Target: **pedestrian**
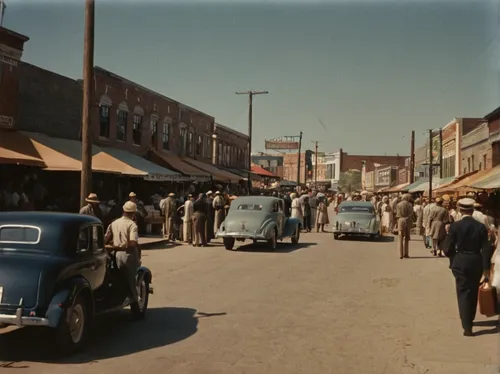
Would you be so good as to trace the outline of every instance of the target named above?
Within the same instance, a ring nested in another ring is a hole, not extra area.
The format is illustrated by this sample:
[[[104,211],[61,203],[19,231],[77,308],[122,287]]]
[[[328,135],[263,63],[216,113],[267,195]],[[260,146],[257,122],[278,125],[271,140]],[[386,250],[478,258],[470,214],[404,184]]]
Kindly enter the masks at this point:
[[[297,193],[293,193],[289,196],[292,200],[291,207],[291,217],[299,220],[301,225],[303,226],[303,215],[302,208],[300,200],[301,199],[297,197]]]
[[[423,217],[424,237],[424,244],[427,249],[432,249],[432,239],[430,235],[430,225],[429,221],[430,215],[431,210],[435,204],[431,203],[430,203],[425,199],[424,198],[424,203],[425,205],[423,211]]]
[[[398,232],[398,242],[400,257],[400,259],[409,258],[409,244],[411,237],[411,229],[413,224],[414,212],[413,206],[411,202],[412,198],[410,194],[405,194],[400,202],[396,205],[397,228]]]
[[[313,191],[310,198],[309,197],[309,202],[311,209],[311,228],[312,228],[316,227],[317,209],[318,203],[318,199],[316,191]]]
[[[137,212],[135,216],[135,221],[138,226],[139,232],[141,235],[145,233],[146,229],[145,220],[148,215],[148,213],[145,208],[144,202],[138,199],[136,193],[132,192],[129,193],[129,200],[136,204],[137,208]]]
[[[303,221],[304,228],[306,232],[310,232],[312,227],[311,224],[311,218],[312,212],[309,200],[309,196],[307,195],[306,194],[302,201]]]
[[[167,198],[162,200],[160,203],[160,209],[162,209],[164,213],[164,220],[165,218],[164,227],[164,237],[168,240],[175,241],[175,229],[174,225],[177,214],[177,203],[175,197],[175,193],[169,193]]]
[[[80,209],[79,214],[87,215],[95,217],[101,220],[102,222],[103,216],[103,215],[99,205],[100,205],[100,201],[95,193],[90,193],[86,199],[87,205],[83,207]]]
[[[464,336],[473,336],[472,330],[477,308],[478,298],[478,291],[482,275],[487,283],[488,281],[492,255],[493,253],[491,244],[488,239],[488,231],[485,225],[475,220],[472,216],[474,208],[474,200],[469,198],[465,198],[458,201],[458,206],[462,215],[462,219],[450,225],[446,242],[444,246],[445,253],[450,259],[451,269],[455,279],[459,311]]]
[[[207,247],[207,243],[205,235],[206,213],[207,208],[206,207],[206,203],[205,196],[202,192],[198,198],[193,204],[193,208],[194,212],[193,217],[193,223],[195,234],[194,247]]]
[[[137,211],[137,205],[131,201],[127,201],[123,206],[123,216],[111,223],[108,227],[105,237],[105,243],[109,249],[116,251],[116,263],[118,268],[126,280],[129,289],[130,305],[132,311],[135,316],[139,317],[140,311],[138,301],[138,295],[136,281],[137,271],[141,263],[140,251],[138,247],[139,234],[137,225],[133,219]]]
[[[436,198],[435,203],[436,205],[430,210],[429,221],[430,230],[429,234],[432,239],[432,252],[434,256],[443,257],[443,252],[442,246],[446,235],[445,226],[447,224],[450,222],[448,210],[443,206],[443,199],[439,198]]]
[[[221,194],[220,191],[216,191],[215,195],[216,195],[213,201],[213,208],[215,212],[214,217],[214,231],[216,234],[225,218],[225,200]]]
[[[385,195],[382,199],[381,211],[382,217],[381,226],[382,224],[382,233],[386,233],[391,231],[392,223],[392,213],[391,208],[389,202],[389,197]]]
[[[414,203],[414,209],[416,224],[416,234],[424,239],[423,216],[423,210],[424,208],[422,204],[422,200],[419,198],[417,198]]]
[[[329,224],[328,207],[328,202],[326,198],[327,197],[322,196],[322,197],[318,199],[318,204],[316,222],[316,232],[319,232],[321,228],[321,232],[326,232],[325,229],[325,225]]]
[[[207,210],[206,231],[206,235],[207,243],[210,243],[211,240],[215,238],[214,226],[215,216],[215,212],[213,206],[213,193],[211,190],[207,192],[206,197]]]
[[[193,216],[194,212],[193,207],[193,195],[189,194],[187,199],[184,205],[183,228],[183,241],[192,244],[194,236],[193,223]]]

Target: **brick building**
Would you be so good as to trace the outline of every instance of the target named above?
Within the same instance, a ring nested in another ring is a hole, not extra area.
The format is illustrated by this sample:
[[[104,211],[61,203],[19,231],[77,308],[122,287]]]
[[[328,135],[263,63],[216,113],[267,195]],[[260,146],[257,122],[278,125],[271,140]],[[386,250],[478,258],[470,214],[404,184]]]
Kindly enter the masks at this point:
[[[283,156],[279,155],[258,153],[260,154],[252,155],[252,162],[257,165],[269,171],[280,178],[284,178],[283,174],[284,170],[283,165]]]
[[[292,153],[288,154],[283,154],[283,179],[296,182],[298,174],[298,161],[299,157],[298,153]],[[305,152],[300,154],[300,183],[306,183]]]
[[[386,165],[395,166],[399,168],[405,167],[406,159],[410,156],[399,156],[401,155],[392,156],[382,155],[384,156],[376,155],[349,155],[346,151],[345,153],[341,148],[340,152],[341,156],[340,161],[340,171],[343,172],[353,169],[360,170],[361,172],[363,165],[365,161],[366,173],[375,169],[377,165]]]
[[[489,129],[487,123],[483,123],[468,133],[462,136],[461,143],[461,165],[462,167],[461,174],[466,174],[478,170],[489,169],[492,167],[491,148],[489,141]]]
[[[19,71],[24,45],[29,39],[28,37],[15,32],[6,28],[0,27],[0,128],[15,128],[16,119],[18,111],[18,97],[15,93],[18,91],[20,71]]]
[[[489,143],[491,147],[491,163],[491,167],[494,167],[500,165],[500,106],[493,111],[485,116],[485,120],[487,121],[489,130]]]
[[[214,131],[215,137],[213,137],[214,141],[213,158],[214,164],[222,168],[237,169],[245,171],[249,171],[249,137],[248,135],[217,123],[214,123]]]

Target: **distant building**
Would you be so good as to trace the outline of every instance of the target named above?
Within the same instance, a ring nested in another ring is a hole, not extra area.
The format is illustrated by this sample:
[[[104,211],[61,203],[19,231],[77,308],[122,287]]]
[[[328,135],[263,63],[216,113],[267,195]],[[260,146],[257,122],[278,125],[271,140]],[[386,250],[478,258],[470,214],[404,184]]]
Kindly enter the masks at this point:
[[[283,167],[284,163],[284,159],[282,155],[276,155],[261,153],[257,154],[252,154],[252,162],[257,165],[269,171],[280,178],[284,178],[284,169]],[[295,178],[290,180],[296,180],[296,175]]]

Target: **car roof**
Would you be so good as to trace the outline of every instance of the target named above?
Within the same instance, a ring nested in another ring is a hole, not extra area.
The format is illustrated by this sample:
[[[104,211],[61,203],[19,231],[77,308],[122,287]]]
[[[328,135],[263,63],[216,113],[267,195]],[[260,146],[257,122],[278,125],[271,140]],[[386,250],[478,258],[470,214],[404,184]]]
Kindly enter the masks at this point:
[[[79,226],[83,224],[91,224],[102,223],[99,219],[95,217],[86,215],[70,213],[52,212],[38,212],[24,211],[22,212],[0,212],[0,226],[5,225],[31,225],[39,227],[45,227],[53,225],[68,226],[73,226],[71,225]]]
[[[373,208],[373,204],[371,202],[361,201],[345,201],[341,203],[340,206],[350,206],[365,207],[369,207]]]
[[[235,202],[239,205],[244,204],[256,204],[264,206],[270,206],[274,203],[272,202],[283,200],[279,198],[271,196],[242,196],[233,201],[234,204]]]

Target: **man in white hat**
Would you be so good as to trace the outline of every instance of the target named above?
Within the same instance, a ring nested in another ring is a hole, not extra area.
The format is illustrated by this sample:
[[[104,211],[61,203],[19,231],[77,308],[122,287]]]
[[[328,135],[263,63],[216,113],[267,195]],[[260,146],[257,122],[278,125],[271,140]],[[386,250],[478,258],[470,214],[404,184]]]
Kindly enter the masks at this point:
[[[213,208],[215,212],[214,225],[214,232],[216,233],[221,225],[225,218],[225,201],[223,197],[220,192],[221,191],[216,191],[215,196],[216,194],[216,196],[213,201]]]
[[[175,229],[174,225],[177,212],[177,206],[175,198],[175,193],[169,193],[167,198],[160,201],[160,208],[163,212],[165,220],[163,232],[165,239],[175,241]]]
[[[410,194],[405,194],[402,199],[402,201],[398,203],[396,207],[396,211],[398,236],[398,244],[400,256],[400,259],[409,258],[409,245],[411,238],[411,230],[413,222],[414,215],[413,204],[411,203],[412,197]]]
[[[129,198],[131,202],[135,203],[137,207],[137,212],[135,216],[135,220],[138,226],[139,230],[140,233],[144,233],[145,229],[145,217],[147,217],[148,213],[145,208],[144,203],[144,202],[138,199],[136,193],[132,192],[129,193]]]
[[[102,221],[103,217],[102,212],[99,206],[100,202],[96,194],[91,192],[85,200],[88,204],[85,206],[81,208],[79,213],[85,215],[93,216],[100,219]]]
[[[138,245],[139,237],[137,224],[132,220],[137,211],[137,207],[135,203],[128,201],[123,205],[123,216],[111,223],[108,227],[105,237],[106,248],[110,250],[116,251],[116,258],[117,266],[128,282],[131,305],[132,312],[138,317],[140,314],[136,282],[137,271],[141,263],[140,252]]]
[[[476,313],[478,298],[478,290],[483,274],[487,282],[491,265],[492,247],[488,239],[488,231],[485,225],[475,220],[472,216],[474,208],[474,200],[469,198],[465,198],[458,201],[458,207],[462,214],[462,219],[450,225],[447,238],[445,244],[445,253],[450,259],[450,267],[455,278],[460,317],[462,324],[464,336],[473,336],[472,328]]]

